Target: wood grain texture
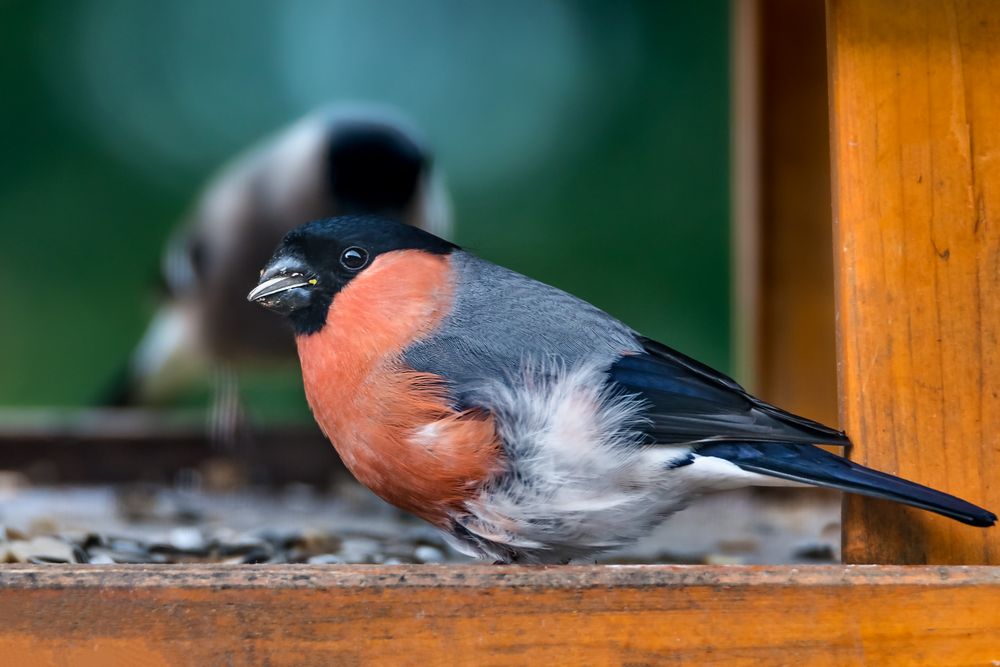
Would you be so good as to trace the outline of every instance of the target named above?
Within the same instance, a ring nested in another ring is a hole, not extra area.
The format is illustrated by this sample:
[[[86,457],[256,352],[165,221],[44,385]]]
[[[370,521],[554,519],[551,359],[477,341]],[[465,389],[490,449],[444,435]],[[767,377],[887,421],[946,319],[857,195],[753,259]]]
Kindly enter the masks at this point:
[[[734,73],[733,102],[734,160],[734,226],[738,336],[742,375],[760,397],[803,415],[834,426],[838,423],[835,338],[828,109],[824,3],[820,0],[739,0],[733,3]]]
[[[829,0],[828,7],[831,113],[836,240],[838,324],[843,423],[855,443],[851,456],[858,461],[949,492],[996,511],[1000,509],[1000,199],[1000,4],[992,0]],[[1000,529],[981,530],[888,503],[849,497],[845,505],[845,560],[852,562],[907,563],[1000,563]]]
[[[598,665],[706,664],[925,665],[989,664],[1000,656],[1000,568],[925,568],[821,566],[804,568],[652,566],[530,568],[526,567],[117,566],[7,566],[0,569],[0,665],[340,664],[445,665],[577,664]]]

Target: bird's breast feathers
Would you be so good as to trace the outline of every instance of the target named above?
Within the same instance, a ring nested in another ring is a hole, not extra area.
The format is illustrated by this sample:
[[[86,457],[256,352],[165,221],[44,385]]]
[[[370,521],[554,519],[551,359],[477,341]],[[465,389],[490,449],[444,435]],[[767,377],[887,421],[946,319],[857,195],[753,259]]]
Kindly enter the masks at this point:
[[[491,418],[482,412],[458,410],[451,405],[444,383],[435,374],[413,371],[402,362],[402,352],[410,342],[430,332],[449,309],[453,288],[447,258],[414,251],[399,251],[383,255],[338,294],[331,305],[326,325],[319,332],[297,338],[306,395],[315,417],[352,473],[382,498],[441,526],[500,465],[499,448]]]

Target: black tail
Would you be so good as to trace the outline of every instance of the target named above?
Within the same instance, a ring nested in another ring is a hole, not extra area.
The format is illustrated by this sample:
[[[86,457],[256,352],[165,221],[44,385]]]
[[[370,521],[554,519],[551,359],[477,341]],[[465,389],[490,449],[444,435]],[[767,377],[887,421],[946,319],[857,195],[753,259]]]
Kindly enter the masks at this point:
[[[792,445],[781,443],[725,443],[721,442],[698,446],[696,453],[703,456],[713,456],[730,461],[742,469],[766,475],[873,497],[887,499],[934,512],[972,526],[987,527],[994,525],[997,519],[996,514],[960,499],[925,486],[865,467],[811,445]]]

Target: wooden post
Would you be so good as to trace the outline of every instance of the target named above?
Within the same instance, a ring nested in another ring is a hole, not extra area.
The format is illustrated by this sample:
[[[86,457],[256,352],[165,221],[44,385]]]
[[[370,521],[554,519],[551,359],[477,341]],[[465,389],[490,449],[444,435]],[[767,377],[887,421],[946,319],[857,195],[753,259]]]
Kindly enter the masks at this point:
[[[823,0],[733,0],[733,63],[734,243],[738,373],[759,396],[804,416],[835,425],[838,419],[837,406],[830,187],[829,135],[824,13]]]
[[[993,0],[828,0],[828,19],[838,324],[843,423],[855,443],[851,456],[857,461],[944,490],[996,511],[1000,510],[1000,52],[1000,4]],[[884,502],[848,497],[845,504],[844,559],[848,562],[905,563],[1000,563],[1000,528],[978,529]]]

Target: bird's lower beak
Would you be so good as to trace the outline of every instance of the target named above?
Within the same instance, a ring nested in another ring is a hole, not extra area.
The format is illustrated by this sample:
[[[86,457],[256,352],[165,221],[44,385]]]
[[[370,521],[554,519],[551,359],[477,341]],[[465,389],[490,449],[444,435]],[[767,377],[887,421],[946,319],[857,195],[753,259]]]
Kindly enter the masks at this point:
[[[310,284],[308,277],[300,273],[280,275],[264,280],[248,294],[247,299],[252,302],[257,301],[261,301],[267,298],[294,288],[306,286]]]

